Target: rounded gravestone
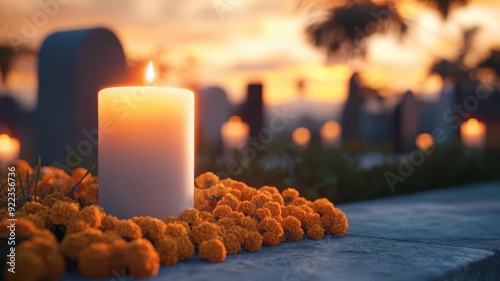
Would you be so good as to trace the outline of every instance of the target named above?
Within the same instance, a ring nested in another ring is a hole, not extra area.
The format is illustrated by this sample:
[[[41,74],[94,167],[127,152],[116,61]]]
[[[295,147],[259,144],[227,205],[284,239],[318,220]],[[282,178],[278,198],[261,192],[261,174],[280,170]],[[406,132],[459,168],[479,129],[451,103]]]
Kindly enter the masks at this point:
[[[36,126],[38,151],[44,164],[50,164],[68,170],[81,166],[88,168],[97,163],[98,126],[97,111],[97,93],[103,88],[121,83],[126,73],[126,62],[124,52],[119,40],[113,32],[104,28],[89,29],[58,32],[51,35],[44,41],[39,53],[39,97]]]

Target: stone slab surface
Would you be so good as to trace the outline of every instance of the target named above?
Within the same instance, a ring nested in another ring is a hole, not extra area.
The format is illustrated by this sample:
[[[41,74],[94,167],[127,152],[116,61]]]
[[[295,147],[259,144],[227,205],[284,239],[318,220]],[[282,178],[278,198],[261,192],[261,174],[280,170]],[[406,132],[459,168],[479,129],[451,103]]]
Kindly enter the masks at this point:
[[[159,276],[147,280],[155,281],[164,280],[236,280],[240,281],[253,280],[271,280],[294,281],[319,280],[331,281],[336,280],[362,281],[367,280],[438,280],[445,281],[458,280],[500,280],[500,182],[494,182],[450,189],[376,200],[340,206],[346,213],[351,225],[347,235],[341,238],[328,237],[319,241],[305,240],[293,243],[289,242],[283,243],[276,247],[267,247],[256,253],[245,252],[241,254],[229,256],[225,262],[214,264],[202,261],[195,257],[174,267],[162,267]],[[64,280],[88,280],[73,272],[66,275]],[[139,279],[118,276],[113,278],[99,279],[122,281]]]

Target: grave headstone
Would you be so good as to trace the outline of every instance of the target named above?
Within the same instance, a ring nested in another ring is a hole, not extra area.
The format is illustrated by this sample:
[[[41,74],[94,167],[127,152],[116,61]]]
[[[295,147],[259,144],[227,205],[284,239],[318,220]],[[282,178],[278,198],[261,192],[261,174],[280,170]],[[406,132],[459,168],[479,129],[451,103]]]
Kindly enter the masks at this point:
[[[400,103],[397,107],[395,116],[396,130],[396,147],[399,152],[409,152],[415,148],[415,140],[419,132],[420,128],[420,106],[419,102],[411,91],[407,91],[404,95]]]
[[[242,117],[243,121],[249,124],[250,130],[250,137],[257,137],[259,133],[262,129],[264,125],[264,115],[263,92],[263,85],[259,83],[255,84],[249,84],[247,87],[247,97],[246,101],[243,106],[242,113]]]
[[[204,148],[211,147],[212,149],[216,149],[217,153],[221,153],[222,151],[221,128],[222,124],[227,121],[229,117],[233,115],[234,111],[233,105],[229,101],[225,91],[219,87],[213,86],[204,89],[199,92],[197,103],[198,112],[197,117],[197,137],[198,146]]]
[[[50,164],[67,170],[80,166],[88,168],[97,163],[98,126],[97,115],[97,94],[102,88],[119,84],[125,75],[127,70],[124,52],[118,38],[110,30],[102,28],[58,32],[53,34],[44,41],[39,53],[39,99],[37,111],[37,124],[36,124],[38,151],[44,164]]]
[[[349,92],[348,97],[344,105],[341,121],[342,131],[342,141],[344,144],[348,144],[351,142],[360,141],[360,124],[362,109],[364,102],[361,92],[359,80],[359,74],[355,73],[350,77],[349,88]]]

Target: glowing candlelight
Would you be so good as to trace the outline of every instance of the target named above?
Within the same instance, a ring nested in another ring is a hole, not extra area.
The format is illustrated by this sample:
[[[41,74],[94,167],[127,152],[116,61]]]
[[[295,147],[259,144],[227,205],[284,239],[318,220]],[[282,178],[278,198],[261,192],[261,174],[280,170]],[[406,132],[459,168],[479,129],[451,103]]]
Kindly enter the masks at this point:
[[[338,146],[340,143],[342,129],[339,123],[333,120],[329,120],[321,127],[320,132],[321,137],[323,145],[328,147],[329,146]]]
[[[225,122],[221,127],[221,136],[223,141],[224,149],[224,153],[226,157],[229,157],[233,151],[237,149],[241,144],[245,143],[249,136],[249,126],[241,120],[241,118],[237,116],[233,116],[229,118],[228,122]]]
[[[431,148],[434,144],[434,139],[431,134],[426,133],[422,133],[417,136],[415,141],[416,145],[420,150],[425,151],[426,151]]]
[[[303,148],[307,147],[309,143],[311,138],[311,134],[309,129],[303,127],[299,127],[293,131],[292,138],[295,143],[302,148]]]
[[[99,203],[109,213],[120,218],[145,215],[161,218],[171,215],[176,216],[185,208],[193,206],[194,156],[194,94],[189,90],[174,88],[137,86],[139,87],[124,87],[108,88],[99,92],[99,130],[103,132],[99,147]],[[146,76],[147,83],[152,84],[154,77],[154,67],[150,62]]]
[[[20,143],[17,139],[9,137],[9,135],[5,134],[1,134],[0,137],[0,166],[2,170],[9,165],[19,158],[20,148]]]
[[[461,139],[464,146],[474,148],[479,148],[483,147],[486,139],[486,135],[487,129],[485,124],[473,118],[472,118],[467,121],[461,124],[460,129]]]

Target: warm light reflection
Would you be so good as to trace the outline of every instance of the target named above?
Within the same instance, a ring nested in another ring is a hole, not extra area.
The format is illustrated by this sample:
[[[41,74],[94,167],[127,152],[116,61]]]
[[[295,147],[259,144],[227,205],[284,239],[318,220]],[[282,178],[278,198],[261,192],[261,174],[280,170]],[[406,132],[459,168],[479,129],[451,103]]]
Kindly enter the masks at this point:
[[[478,148],[482,147],[484,144],[486,139],[486,135],[487,129],[485,123],[481,122],[474,118],[472,118],[461,124],[460,129],[462,144],[467,147]]]
[[[417,136],[415,141],[416,145],[420,150],[425,151],[430,149],[434,144],[434,139],[431,134],[426,133],[422,133]]]
[[[308,143],[309,144],[311,137],[311,135],[310,130],[304,127],[299,127],[293,131],[292,138],[295,143],[296,144],[301,147],[307,147]]]
[[[145,78],[148,85],[152,85],[153,81],[154,83],[155,73],[153,64],[150,60],[146,73],[146,78]]]
[[[12,163],[19,158],[20,147],[20,143],[17,139],[9,137],[9,136],[5,134],[1,134],[0,137],[0,166],[2,169],[7,165],[11,164]]]
[[[328,146],[334,146],[339,145],[342,129],[339,123],[333,120],[329,120],[322,126],[320,132],[323,145]]]

